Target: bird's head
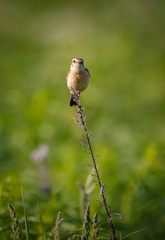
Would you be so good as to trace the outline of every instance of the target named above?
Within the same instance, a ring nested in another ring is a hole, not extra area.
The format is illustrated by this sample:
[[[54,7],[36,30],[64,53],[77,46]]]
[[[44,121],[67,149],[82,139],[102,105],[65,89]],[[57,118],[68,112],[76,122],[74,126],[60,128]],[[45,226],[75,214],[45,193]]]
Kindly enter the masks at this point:
[[[72,61],[71,66],[71,70],[79,71],[84,69],[84,60],[81,58],[74,58]]]

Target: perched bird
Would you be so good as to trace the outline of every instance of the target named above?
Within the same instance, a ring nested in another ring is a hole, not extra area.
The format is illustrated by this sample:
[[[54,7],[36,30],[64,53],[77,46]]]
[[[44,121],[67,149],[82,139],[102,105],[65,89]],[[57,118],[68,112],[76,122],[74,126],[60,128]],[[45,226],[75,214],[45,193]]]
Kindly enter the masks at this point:
[[[84,62],[82,58],[74,58],[72,61],[71,66],[69,72],[68,72],[66,77],[67,81],[67,85],[70,91],[71,95],[70,106],[77,105],[77,103],[74,98],[75,91],[76,92],[77,92],[79,98],[80,93],[86,89],[88,85],[90,76],[88,69],[87,70],[84,66]]]

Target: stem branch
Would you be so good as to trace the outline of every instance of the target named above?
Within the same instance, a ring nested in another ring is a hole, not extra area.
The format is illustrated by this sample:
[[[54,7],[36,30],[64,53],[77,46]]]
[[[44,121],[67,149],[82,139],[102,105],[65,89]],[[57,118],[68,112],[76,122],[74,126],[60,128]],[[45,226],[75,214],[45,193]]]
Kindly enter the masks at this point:
[[[93,164],[95,171],[99,186],[100,190],[100,194],[102,197],[102,203],[105,209],[108,219],[108,221],[107,219],[110,228],[112,232],[112,236],[113,240],[114,240],[118,239],[116,237],[115,229],[113,225],[110,209],[108,208],[106,198],[105,191],[105,187],[101,182],[99,174],[97,167],[96,162],[92,148],[89,136],[86,125],[85,121],[82,114],[84,109],[82,108],[80,104],[79,95],[74,97],[77,103],[78,107],[77,113],[79,118],[78,121],[83,127],[85,132],[86,137],[90,152],[90,154],[92,158]]]

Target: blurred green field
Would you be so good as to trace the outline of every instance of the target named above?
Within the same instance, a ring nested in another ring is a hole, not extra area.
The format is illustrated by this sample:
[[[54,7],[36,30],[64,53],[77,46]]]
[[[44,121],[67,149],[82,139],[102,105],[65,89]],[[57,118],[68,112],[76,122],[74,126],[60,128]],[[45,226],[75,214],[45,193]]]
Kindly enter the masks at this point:
[[[121,232],[123,238],[128,234],[141,230],[140,232],[131,235],[126,239],[153,239],[160,240],[164,239],[165,211],[165,168],[164,164],[165,152],[164,146],[165,140],[165,16],[165,2],[161,0],[91,1],[39,1],[1,0],[0,5],[0,121],[0,239],[7,239],[4,234],[9,234],[10,220],[7,204],[11,203],[15,208],[23,229],[23,209],[21,197],[21,185],[23,189],[29,218],[31,239],[42,239],[36,203],[39,203],[46,232],[51,230],[58,212],[62,211],[63,223],[63,240],[68,232],[80,230],[82,221],[81,217],[80,190],[78,182],[84,183],[91,169],[86,163],[91,163],[90,156],[83,151],[81,144],[83,137],[83,131],[75,123],[73,118],[76,117],[76,108],[69,108],[69,101],[70,95],[66,85],[66,75],[73,57],[82,57],[91,75],[89,87],[81,96],[81,103],[85,108],[86,124],[92,134],[91,139],[95,155],[98,155],[97,161],[101,177],[107,187],[106,194],[112,212],[123,214],[123,221],[118,221],[114,216],[114,223],[117,233]],[[36,164],[30,158],[30,153],[41,144],[46,144],[50,150],[46,163],[50,182],[52,189],[50,198],[39,190],[40,180],[40,173]],[[98,210],[100,229],[100,236],[107,236],[108,228],[104,211],[95,199],[99,199],[99,190],[97,186],[91,196],[91,214]]]

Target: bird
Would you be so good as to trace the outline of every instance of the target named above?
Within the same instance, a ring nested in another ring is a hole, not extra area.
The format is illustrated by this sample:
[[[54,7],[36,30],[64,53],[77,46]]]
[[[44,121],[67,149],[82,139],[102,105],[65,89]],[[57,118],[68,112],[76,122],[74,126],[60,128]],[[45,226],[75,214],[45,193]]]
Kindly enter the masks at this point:
[[[75,99],[75,93],[79,94],[78,95],[78,99],[79,99],[80,93],[85,90],[88,86],[89,80],[90,78],[90,74],[87,68],[84,67],[84,60],[81,58],[73,58],[72,61],[71,65],[66,77],[67,81],[67,87],[69,88],[71,95],[70,104],[70,106],[77,105],[78,105],[77,101]]]

